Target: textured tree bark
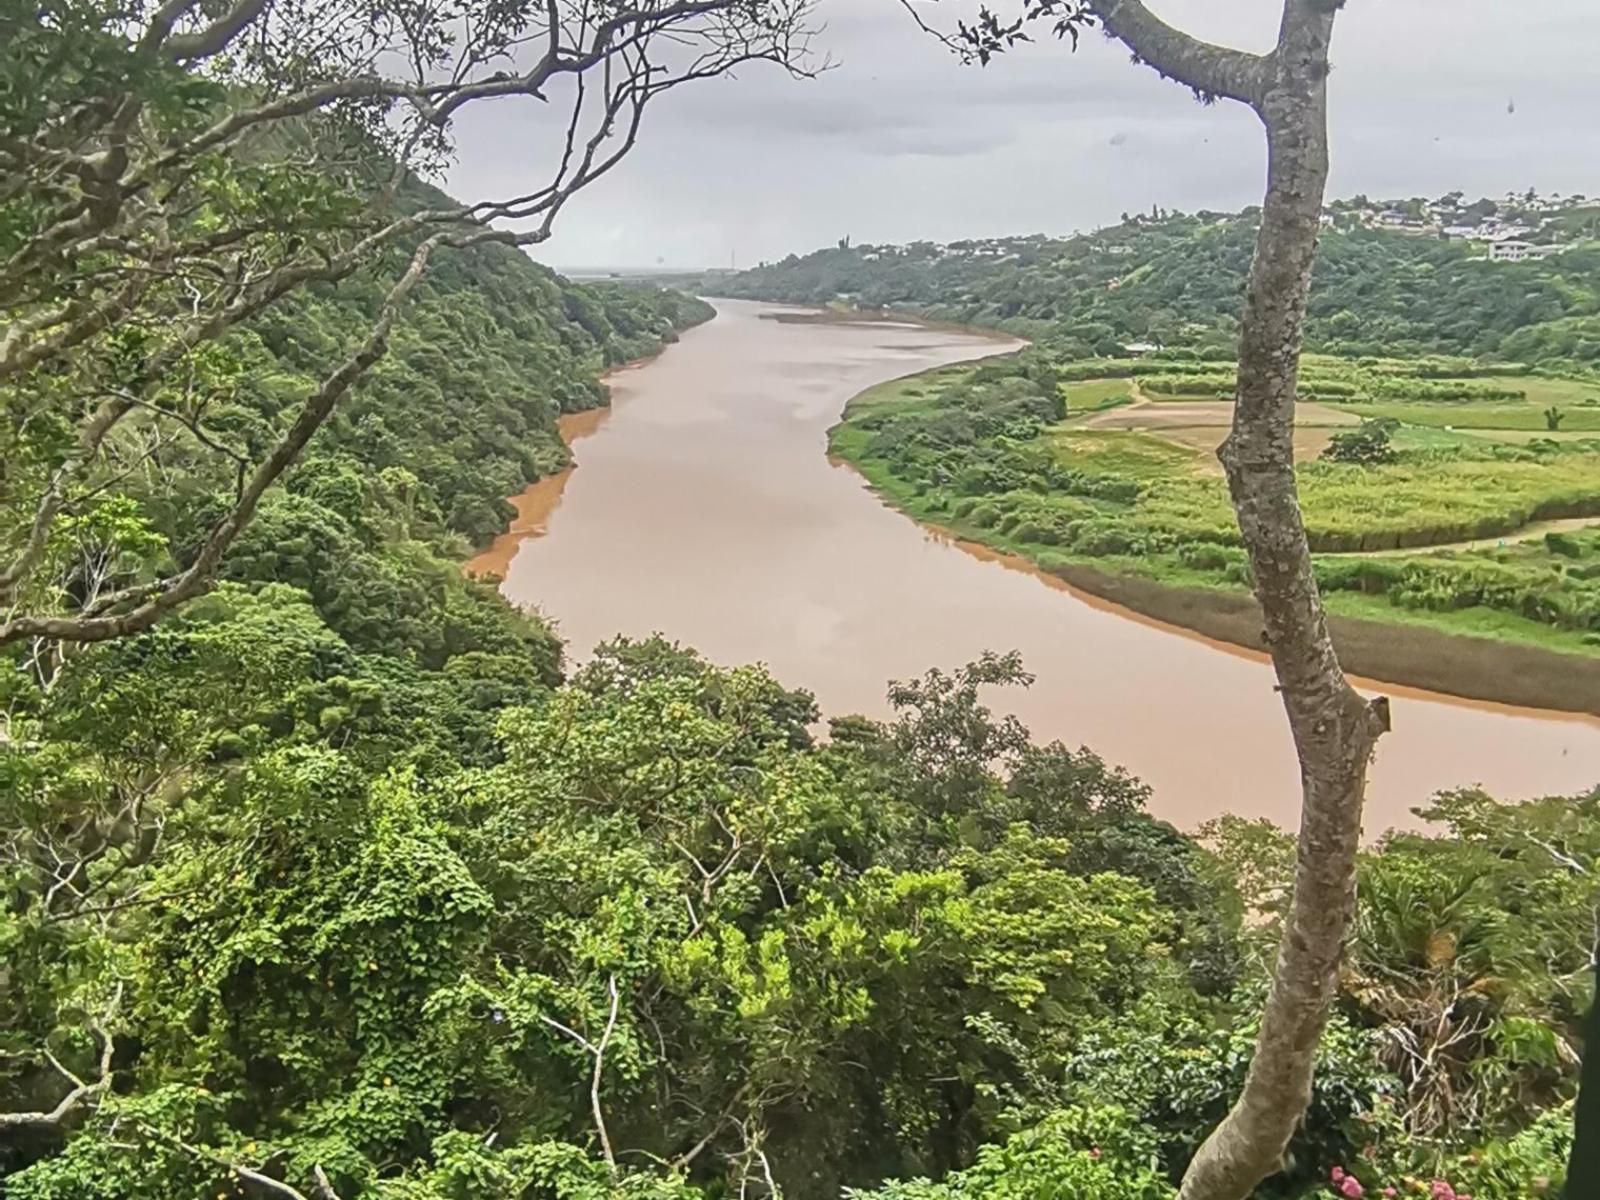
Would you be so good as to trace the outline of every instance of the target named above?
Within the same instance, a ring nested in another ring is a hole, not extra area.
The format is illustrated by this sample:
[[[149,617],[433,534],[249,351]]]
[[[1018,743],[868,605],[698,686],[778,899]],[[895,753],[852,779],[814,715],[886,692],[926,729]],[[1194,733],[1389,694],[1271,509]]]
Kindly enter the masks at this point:
[[[1328,0],[1286,0],[1280,36],[1256,110],[1267,130],[1268,185],[1241,325],[1236,406],[1231,434],[1219,451],[1251,565],[1268,643],[1300,764],[1303,796],[1294,893],[1251,1066],[1236,1105],[1193,1158],[1180,1189],[1181,1200],[1241,1200],[1281,1166],[1285,1150],[1310,1101],[1315,1054],[1334,998],[1338,968],[1355,906],[1355,872],[1367,770],[1376,741],[1388,727],[1387,703],[1366,701],[1350,686],[1337,661],[1314,575],[1296,489],[1293,444],[1300,350],[1328,169],[1326,102],[1328,53],[1336,6]]]
[[[1565,1194],[1567,1200],[1579,1200],[1600,1195],[1600,943],[1595,948],[1595,977],[1596,995],[1585,1026],[1584,1051],[1581,1085],[1575,1111],[1575,1139],[1570,1159]]]

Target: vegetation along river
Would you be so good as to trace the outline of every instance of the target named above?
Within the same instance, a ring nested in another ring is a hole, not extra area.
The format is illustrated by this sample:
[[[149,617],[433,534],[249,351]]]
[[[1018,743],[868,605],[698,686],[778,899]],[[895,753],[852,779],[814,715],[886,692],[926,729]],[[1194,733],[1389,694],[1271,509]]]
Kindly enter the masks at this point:
[[[971,334],[888,323],[792,323],[762,318],[778,306],[718,300],[719,315],[651,362],[613,375],[610,414],[566,419],[582,469],[535,485],[521,500],[517,528],[473,565],[503,574],[505,594],[554,618],[578,657],[605,638],[661,632],[723,664],[764,661],[785,684],[813,690],[826,714],[884,714],[886,681],[959,665],[987,650],[1019,649],[1037,681],[1030,690],[995,693],[993,703],[1020,716],[1038,739],[1087,745],[1154,785],[1153,811],[1186,827],[1227,811],[1293,824],[1299,807],[1296,764],[1268,665],[1259,658],[1129,614],[987,553],[975,553],[883,506],[852,471],[825,456],[826,432],[850,397],[883,380],[1012,348]],[[1502,798],[1583,791],[1600,781],[1600,721],[1372,685],[1394,698],[1394,732],[1380,747],[1373,775],[1367,833],[1412,821],[1409,810],[1443,788],[1479,784]]]

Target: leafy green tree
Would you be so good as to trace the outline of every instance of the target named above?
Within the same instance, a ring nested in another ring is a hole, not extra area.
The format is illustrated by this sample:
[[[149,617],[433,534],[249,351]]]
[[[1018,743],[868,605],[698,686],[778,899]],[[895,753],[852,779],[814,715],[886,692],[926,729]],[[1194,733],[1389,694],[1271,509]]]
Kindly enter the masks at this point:
[[[1396,454],[1392,444],[1393,433],[1399,428],[1399,422],[1391,418],[1379,418],[1374,420],[1363,420],[1355,430],[1340,432],[1333,435],[1327,448],[1321,456],[1324,461],[1371,466],[1394,461]]]

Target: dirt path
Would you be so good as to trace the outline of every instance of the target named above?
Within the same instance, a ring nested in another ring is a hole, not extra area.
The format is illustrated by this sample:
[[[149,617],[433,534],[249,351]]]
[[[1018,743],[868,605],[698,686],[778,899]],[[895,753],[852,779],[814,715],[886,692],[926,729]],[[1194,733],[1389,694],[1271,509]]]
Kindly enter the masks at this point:
[[[1128,380],[1132,403],[1096,413],[1072,425],[1079,429],[1107,430],[1147,434],[1200,454],[1200,469],[1207,474],[1222,473],[1213,456],[1231,428],[1233,402],[1196,400],[1152,400],[1133,379]],[[1312,402],[1301,402],[1298,408],[1295,442],[1298,461],[1314,460],[1327,448],[1336,429],[1358,424],[1361,418]]]

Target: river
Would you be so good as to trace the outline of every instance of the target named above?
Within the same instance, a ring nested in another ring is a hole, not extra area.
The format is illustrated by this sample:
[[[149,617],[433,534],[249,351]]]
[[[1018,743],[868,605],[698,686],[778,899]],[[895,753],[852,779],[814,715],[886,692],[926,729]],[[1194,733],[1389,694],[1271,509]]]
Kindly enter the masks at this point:
[[[995,709],[1017,713],[1038,740],[1089,746],[1154,786],[1153,812],[1188,828],[1225,811],[1294,825],[1298,809],[1298,772],[1269,666],[1260,658],[1128,615],[1033,573],[951,543],[881,504],[853,471],[826,458],[826,433],[850,398],[880,381],[1010,348],[969,334],[887,323],[787,323],[761,318],[779,306],[718,300],[719,315],[650,363],[614,374],[610,412],[564,419],[581,468],[529,490],[520,527],[475,565],[505,574],[504,594],[553,618],[576,658],[610,636],[662,633],[723,664],[764,661],[784,684],[813,690],[825,713],[885,715],[885,682],[967,662],[985,649],[1020,650],[1037,683],[992,694]],[[1372,774],[1367,833],[1415,823],[1409,811],[1441,788],[1480,784],[1502,798],[1579,792],[1600,783],[1600,722],[1374,686],[1393,697],[1394,732],[1382,742]]]

